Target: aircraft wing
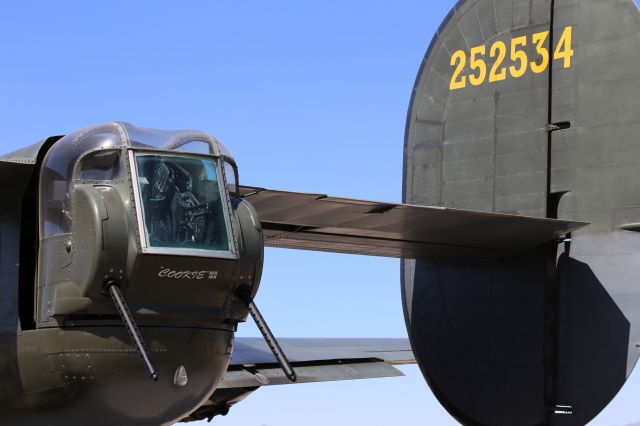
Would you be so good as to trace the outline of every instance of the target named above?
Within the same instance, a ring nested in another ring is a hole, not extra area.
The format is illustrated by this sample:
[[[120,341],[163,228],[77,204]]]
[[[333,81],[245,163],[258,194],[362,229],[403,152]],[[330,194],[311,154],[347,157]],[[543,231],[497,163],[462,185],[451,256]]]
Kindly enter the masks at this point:
[[[265,246],[390,257],[399,257],[441,260],[459,260],[468,259],[485,260],[506,257],[551,241],[562,239],[568,233],[586,225],[586,223],[445,208],[409,205],[331,197],[323,194],[302,193],[241,186],[241,196],[255,208],[262,224]]]
[[[416,363],[408,339],[278,339],[280,345],[297,373],[297,383],[305,383],[402,376],[404,374],[392,366],[397,365]],[[235,344],[229,368],[221,384],[219,389],[259,387],[269,385],[292,384],[285,375],[262,338],[236,338]]]

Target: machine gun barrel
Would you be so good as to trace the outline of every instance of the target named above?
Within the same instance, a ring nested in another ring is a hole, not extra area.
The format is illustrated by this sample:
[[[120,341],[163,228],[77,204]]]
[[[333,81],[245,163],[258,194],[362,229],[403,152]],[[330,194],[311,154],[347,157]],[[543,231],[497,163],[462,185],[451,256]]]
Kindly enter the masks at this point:
[[[154,381],[158,381],[158,373],[140,333],[138,328],[130,312],[117,282],[111,281],[104,285],[110,295],[123,322],[131,338],[133,343],[142,359],[150,376]]]
[[[247,307],[258,328],[263,336],[266,342],[284,373],[291,382],[295,382],[297,379],[297,375],[291,364],[268,326],[264,318],[255,304],[248,289],[242,289],[238,295]]]

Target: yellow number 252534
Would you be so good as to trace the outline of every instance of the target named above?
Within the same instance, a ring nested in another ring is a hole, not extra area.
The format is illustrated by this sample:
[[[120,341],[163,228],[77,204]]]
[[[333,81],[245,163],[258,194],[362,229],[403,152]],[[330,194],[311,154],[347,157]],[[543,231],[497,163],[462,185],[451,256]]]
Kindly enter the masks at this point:
[[[535,74],[539,74],[547,70],[550,64],[551,55],[546,43],[549,37],[549,31],[534,33],[531,37],[525,36],[513,38],[510,42],[510,48],[504,41],[496,41],[488,48],[484,45],[477,46],[470,49],[469,55],[463,50],[457,50],[452,54],[450,64],[454,69],[450,84],[450,90],[457,90],[467,87],[468,83],[473,86],[479,86],[486,82],[493,83],[507,79],[508,75],[514,78],[523,77],[529,70]],[[574,51],[572,47],[572,26],[565,27],[553,53],[553,60],[561,60],[564,68],[570,68]],[[535,60],[530,60],[525,49],[529,42],[535,49]],[[486,60],[487,54],[493,64],[489,67]],[[463,74],[469,61],[468,75]]]

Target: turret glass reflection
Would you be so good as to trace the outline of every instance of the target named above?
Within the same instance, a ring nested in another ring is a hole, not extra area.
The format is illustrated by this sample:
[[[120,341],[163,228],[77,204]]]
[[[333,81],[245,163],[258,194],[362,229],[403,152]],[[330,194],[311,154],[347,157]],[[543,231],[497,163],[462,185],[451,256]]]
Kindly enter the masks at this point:
[[[230,251],[229,239],[223,205],[221,187],[216,160],[210,157],[148,153],[137,153],[135,157],[137,172],[137,182],[143,217],[144,230],[147,246],[151,248],[169,248],[226,252]]]

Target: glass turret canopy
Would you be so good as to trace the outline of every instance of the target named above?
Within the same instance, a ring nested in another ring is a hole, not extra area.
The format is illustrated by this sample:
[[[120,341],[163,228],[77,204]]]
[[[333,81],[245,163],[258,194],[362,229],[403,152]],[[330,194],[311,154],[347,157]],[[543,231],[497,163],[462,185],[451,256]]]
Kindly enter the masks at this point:
[[[50,148],[44,160],[40,182],[41,240],[71,233],[73,214],[73,187],[77,184],[109,185],[118,182],[131,184],[123,186],[134,189],[130,197],[136,201],[141,243],[145,251],[163,253],[178,250],[232,252],[231,231],[228,215],[229,198],[226,191],[224,168],[232,168],[229,179],[234,181],[237,174],[232,156],[226,146],[206,133],[197,131],[167,131],[142,128],[120,122],[111,122],[86,128],[63,137]]]

